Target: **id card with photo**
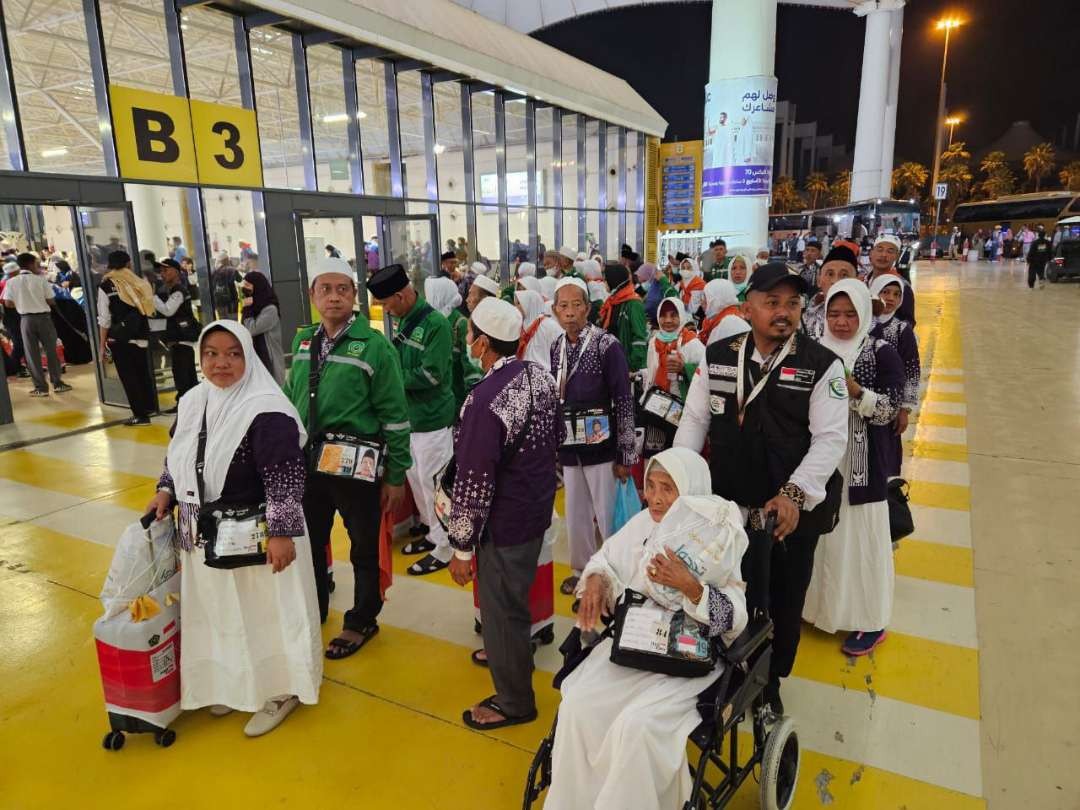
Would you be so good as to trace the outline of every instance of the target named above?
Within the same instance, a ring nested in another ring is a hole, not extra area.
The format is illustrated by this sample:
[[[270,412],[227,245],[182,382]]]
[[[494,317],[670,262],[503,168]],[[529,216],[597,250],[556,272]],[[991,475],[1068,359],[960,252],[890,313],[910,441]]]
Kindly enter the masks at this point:
[[[319,472],[332,475],[351,477],[357,469],[357,450],[355,446],[327,441],[322,444],[316,468]]]
[[[595,415],[584,417],[585,437],[585,443],[590,444],[600,444],[608,440],[611,436],[610,425],[610,418],[606,415]]]
[[[371,447],[362,446],[354,449],[358,450],[359,457],[353,477],[366,482],[372,483],[377,480],[380,466],[380,460],[381,452]]]

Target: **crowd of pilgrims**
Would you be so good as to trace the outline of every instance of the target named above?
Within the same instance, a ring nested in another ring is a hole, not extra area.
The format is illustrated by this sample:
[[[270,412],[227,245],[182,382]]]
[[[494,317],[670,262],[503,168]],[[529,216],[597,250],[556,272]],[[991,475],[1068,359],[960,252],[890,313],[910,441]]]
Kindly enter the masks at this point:
[[[920,365],[911,285],[894,270],[901,244],[889,234],[877,239],[864,277],[857,246],[838,239],[824,257],[811,239],[800,266],[729,254],[722,239],[701,256],[673,255],[663,267],[643,262],[625,245],[617,263],[567,249],[545,252],[542,266],[519,262],[505,287],[478,265],[460,268],[454,252],[443,254],[439,272],[416,289],[402,265],[386,266],[367,278],[367,292],[393,320],[386,337],[355,311],[358,281],[348,262],[330,255],[309,269],[312,302],[321,319],[294,336],[285,380],[238,321],[220,320],[206,326],[196,343],[204,380],[182,396],[157,494],[151,505],[161,520],[175,511],[183,574],[182,702],[185,709],[253,712],[246,734],[270,732],[298,705],[317,703],[324,662],[353,656],[377,635],[393,552],[413,556],[408,575],[423,577],[448,568],[452,581],[475,590],[474,627],[484,640],[471,662],[490,669],[495,693],[462,711],[466,726],[488,730],[538,719],[531,678],[537,646],[553,642],[554,588],[572,596],[579,629],[596,631],[627,589],[640,592],[666,610],[683,610],[710,639],[735,640],[748,622],[741,562],[749,537],[776,514],[770,600],[773,654],[766,699],[775,717],[784,713],[779,686],[792,670],[802,621],[843,637],[837,646],[847,656],[865,655],[885,640],[893,602],[893,565],[886,483],[901,473],[901,438],[918,403]],[[689,796],[684,737],[696,724],[696,697],[720,672],[690,679],[614,664],[605,637],[590,656],[563,680],[547,808],[679,807]],[[353,585],[340,631],[324,649],[319,624],[327,622],[332,582],[327,554],[334,517],[340,516],[349,537]],[[219,540],[232,513],[257,505],[267,540],[251,563],[223,568]],[[571,575],[555,584],[551,551],[560,522],[553,503],[561,486]],[[632,489],[643,505],[634,515],[616,507]],[[391,552],[390,537],[408,524],[408,543]]]

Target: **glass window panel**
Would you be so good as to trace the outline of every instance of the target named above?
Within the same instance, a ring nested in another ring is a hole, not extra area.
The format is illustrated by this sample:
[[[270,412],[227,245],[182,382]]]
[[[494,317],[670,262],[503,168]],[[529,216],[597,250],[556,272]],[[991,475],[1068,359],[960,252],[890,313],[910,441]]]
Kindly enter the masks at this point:
[[[599,212],[595,210],[590,210],[586,212],[586,252],[590,255],[600,249],[599,242]]]
[[[491,267],[497,267],[499,263],[500,251],[498,214],[496,206],[477,206],[477,259],[486,263]]]
[[[586,193],[586,207],[592,209],[599,208],[599,184],[601,180],[601,168],[599,164],[599,121],[589,120],[586,124],[586,164],[587,170]],[[596,229],[591,229],[592,234],[596,233]]]
[[[643,246],[641,243],[638,227],[639,223],[639,214],[635,212],[627,212],[627,223],[626,240],[628,244],[632,246],[634,250],[643,256]]]
[[[167,45],[163,5],[159,0],[99,0],[100,16],[110,83],[119,84],[165,94],[173,94],[173,87]]]
[[[533,256],[532,260],[540,266],[543,261],[543,255],[546,250],[557,249],[554,239],[556,209],[542,208],[537,211],[538,231],[538,254]]]
[[[209,188],[202,189],[206,233],[211,253],[211,263],[216,268],[226,260],[235,267],[242,267],[248,258],[255,255],[256,243],[255,217],[252,192],[244,190]]]
[[[618,136],[619,130],[617,126],[608,124],[606,164],[603,170],[607,185],[607,206],[609,210],[618,210],[618,178],[619,156],[619,141]]]
[[[233,32],[233,18],[229,15],[200,5],[183,10],[181,18],[181,24],[188,81],[189,96],[194,99],[240,107],[242,103]]]
[[[553,110],[549,107],[540,107],[536,111],[537,186],[537,206],[551,205],[554,199],[553,188],[553,166],[555,158],[553,154]],[[553,227],[548,227],[546,233],[550,239],[553,233]],[[541,235],[546,231],[540,228]]]
[[[300,137],[298,104],[296,92],[294,62],[292,50],[292,34],[270,27],[251,29],[249,35],[265,186],[304,189],[303,148]]]
[[[626,206],[627,210],[637,210],[638,190],[637,175],[639,134],[634,131],[628,131],[626,143],[627,187],[627,195]]]
[[[578,212],[576,209],[562,208],[563,226],[563,245],[555,247],[558,249],[563,246],[568,246],[575,250],[577,249],[578,241]]]
[[[426,200],[426,168],[422,103],[421,75],[419,71],[407,71],[398,75],[397,79],[401,149],[406,176],[406,197]]]
[[[511,205],[527,204],[527,187],[526,102],[522,100],[510,100],[505,103],[506,151],[508,182],[508,198]],[[509,175],[516,175],[512,180]]]
[[[361,145],[365,191],[369,195],[392,196],[385,87],[384,64],[377,60],[365,59],[356,61],[357,90],[361,131]]]
[[[2,0],[0,10],[4,15],[29,168],[33,171],[102,175],[105,171],[81,0],[56,0],[44,8],[32,0]]]
[[[467,205],[442,203],[439,206],[439,221],[441,245],[440,253],[453,249],[460,261],[470,261],[473,253],[469,250],[468,240],[466,214]],[[449,245],[452,240],[453,248]]]
[[[435,151],[436,157],[440,199],[462,201],[466,198],[461,110],[460,84],[456,82],[442,82],[434,85],[434,102],[436,141]]]
[[[475,166],[475,192],[477,201],[482,202],[489,206],[498,205],[498,182],[495,149],[494,95],[492,91],[483,91],[472,94],[473,129]],[[497,237],[496,238],[495,249],[489,254],[496,259],[499,255]],[[490,214],[495,215],[495,209],[491,207]]]
[[[564,113],[562,117],[562,161],[563,195],[562,202],[564,208],[578,208],[577,179],[577,128],[578,116]],[[577,230],[576,225],[574,229],[575,235]],[[571,240],[567,244],[574,244]]]
[[[346,111],[345,89],[342,74],[341,50],[331,45],[320,45],[307,48],[307,55],[318,190],[347,193],[351,191],[351,177],[349,168],[348,115]]]
[[[520,261],[532,261],[530,248],[528,211],[527,207],[509,207],[508,212],[508,236],[510,243],[509,254],[512,267],[520,256]]]
[[[621,244],[619,240],[619,212],[612,210],[607,213],[606,232],[607,232],[606,249],[606,256],[616,260],[620,254]]]

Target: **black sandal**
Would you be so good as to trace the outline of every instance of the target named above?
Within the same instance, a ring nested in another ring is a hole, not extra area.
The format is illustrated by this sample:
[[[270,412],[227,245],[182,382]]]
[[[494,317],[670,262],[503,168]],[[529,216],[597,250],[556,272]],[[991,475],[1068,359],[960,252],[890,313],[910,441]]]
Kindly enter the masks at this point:
[[[402,554],[409,556],[429,553],[436,548],[435,544],[431,542],[424,537],[420,539],[409,542],[402,549]]]
[[[409,528],[408,533],[410,537],[417,538],[425,536],[429,533],[429,527],[425,524],[420,523]]]
[[[493,730],[505,727],[533,722],[537,719],[538,713],[536,709],[525,715],[517,716],[510,716],[495,703],[497,696],[492,696],[480,702],[479,706],[490,710],[502,715],[504,719],[487,723],[478,722],[473,718],[471,708],[463,712],[462,719],[466,726],[475,730]]]
[[[422,576],[434,573],[448,567],[449,562],[442,562],[429,553],[426,557],[410,566],[407,570],[407,574],[414,576]]]
[[[569,596],[574,594],[580,580],[580,577],[572,575],[566,578],[561,584],[559,589],[561,594]]]
[[[351,640],[340,636],[332,640],[324,654],[328,660],[339,660],[349,657],[357,652],[372,638],[379,633],[379,625],[373,624],[359,631],[361,637],[360,641]]]
[[[486,656],[486,652],[483,647],[472,652],[470,657],[473,663],[478,666],[486,668],[490,666]]]

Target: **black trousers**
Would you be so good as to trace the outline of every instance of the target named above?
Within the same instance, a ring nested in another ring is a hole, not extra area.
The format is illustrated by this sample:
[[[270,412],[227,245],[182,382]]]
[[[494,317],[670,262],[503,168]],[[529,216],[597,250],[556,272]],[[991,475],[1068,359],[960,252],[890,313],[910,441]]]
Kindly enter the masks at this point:
[[[1029,263],[1028,267],[1027,282],[1029,288],[1034,288],[1036,279],[1042,281],[1044,278],[1045,265],[1035,265]]]
[[[129,342],[115,341],[109,344],[114,364],[128,400],[129,405],[135,417],[148,417],[157,411],[157,397],[150,370],[147,350]]]
[[[362,481],[309,472],[303,502],[312,550],[312,557],[321,621],[325,624],[329,609],[328,567],[325,548],[329,541],[335,513],[341,515],[350,540],[350,556],[354,577],[353,607],[345,614],[344,629],[359,631],[374,623],[383,606],[379,590],[379,535],[381,511],[378,487]]]
[[[176,389],[177,401],[188,391],[198,384],[194,353],[194,348],[180,343],[173,343],[170,350],[172,373]]]
[[[781,543],[773,543],[770,574],[770,613],[774,626],[770,672],[770,680],[789,676],[793,667],[800,639],[803,609],[813,570],[814,555],[820,535],[803,535],[797,530]]]

